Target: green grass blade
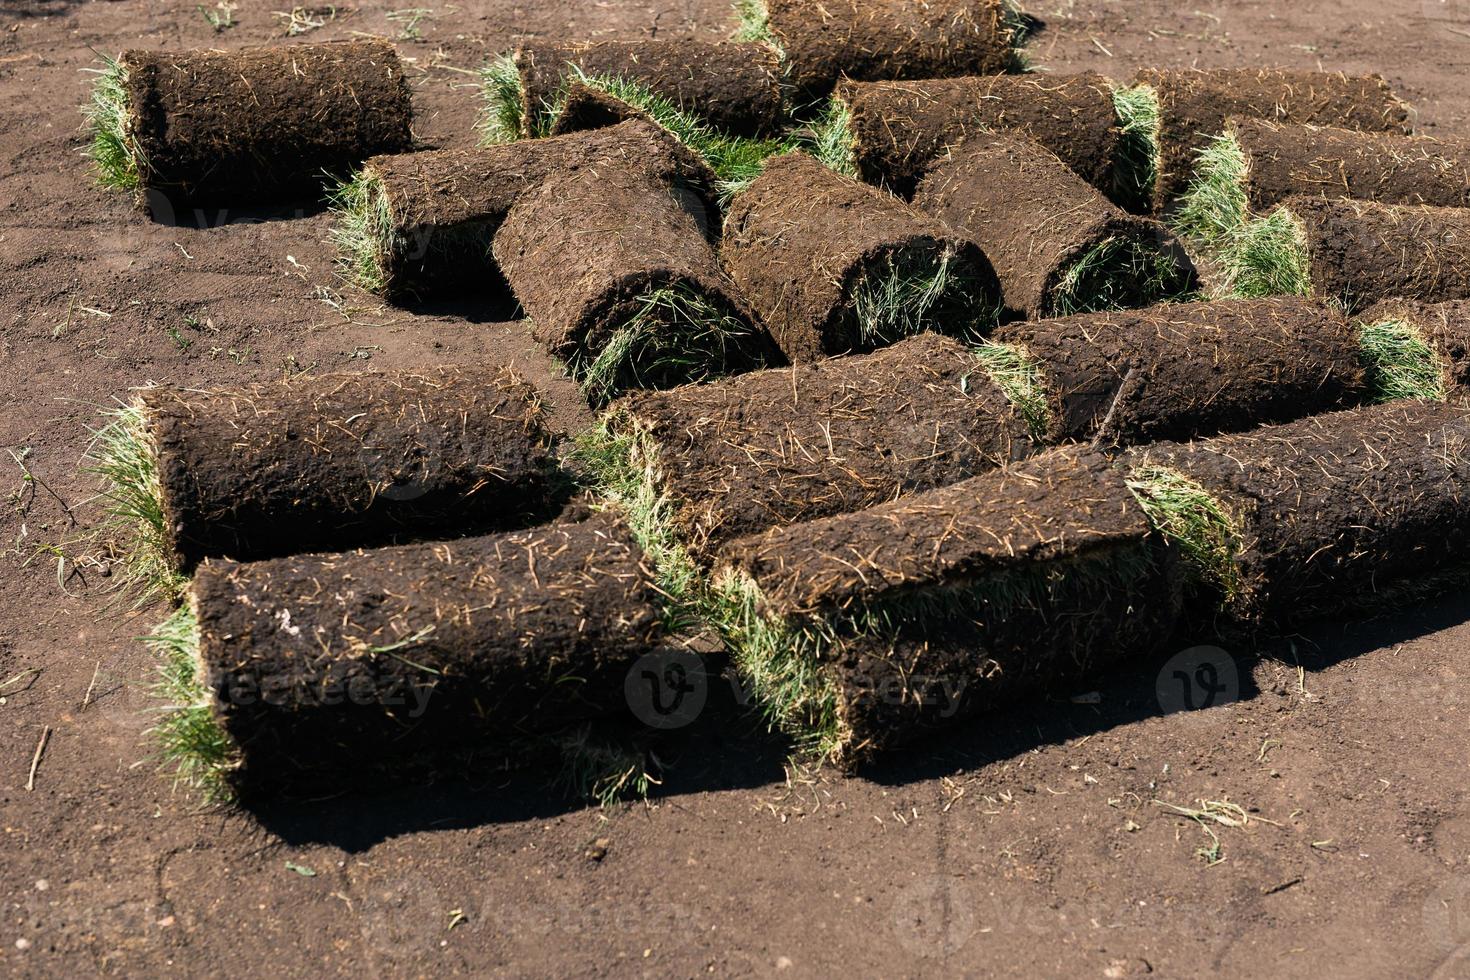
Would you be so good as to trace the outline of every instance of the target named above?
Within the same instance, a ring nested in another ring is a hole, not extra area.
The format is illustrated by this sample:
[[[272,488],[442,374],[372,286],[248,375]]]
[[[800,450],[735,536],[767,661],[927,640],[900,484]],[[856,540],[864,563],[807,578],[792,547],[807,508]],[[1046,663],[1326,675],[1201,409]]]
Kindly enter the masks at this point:
[[[1361,324],[1358,335],[1360,355],[1375,401],[1383,402],[1401,399],[1413,399],[1442,402],[1448,399],[1447,373],[1445,364],[1438,353],[1427,343],[1422,334],[1413,324],[1402,320],[1390,320],[1382,322]]]
[[[135,190],[141,186],[142,176],[148,165],[132,132],[132,112],[127,92],[128,70],[119,60],[101,54],[102,69],[83,69],[97,75],[88,101],[82,108],[86,128],[90,135],[88,151],[98,182],[104,187],[121,190]]]

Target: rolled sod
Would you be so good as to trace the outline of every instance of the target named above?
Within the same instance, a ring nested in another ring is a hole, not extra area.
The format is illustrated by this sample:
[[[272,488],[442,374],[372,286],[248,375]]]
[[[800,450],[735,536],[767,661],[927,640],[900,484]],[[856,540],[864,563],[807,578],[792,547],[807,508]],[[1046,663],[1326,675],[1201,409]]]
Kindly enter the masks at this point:
[[[1431,303],[1470,298],[1470,209],[1384,204],[1356,200],[1298,197],[1287,199],[1268,214],[1247,224],[1222,250],[1218,261],[1228,288],[1239,295],[1299,294],[1331,298],[1355,310],[1385,297],[1401,297]]]
[[[722,625],[742,673],[771,719],[794,738],[799,749],[849,769],[886,750],[1036,691],[1066,692],[1125,657],[1146,657],[1166,643],[1174,632],[1182,606],[1175,560],[1119,472],[1103,454],[1068,447],[944,488],[848,514],[782,528],[732,543],[725,551],[715,587],[724,605]]]
[[[319,195],[325,174],[342,176],[371,155],[408,152],[413,148],[411,93],[393,46],[378,39],[250,48],[235,51],[127,52],[100,71],[87,112],[92,133],[92,156],[104,185],[159,194],[170,205],[189,203],[245,204]]]
[[[637,169],[598,166],[571,170],[549,178],[537,189],[521,197],[508,213],[493,241],[492,256],[533,324],[532,335],[560,360],[595,404],[631,389],[668,387],[750,369],[780,359],[768,333],[750,316],[706,236],[706,201],[663,178]]]
[[[1027,318],[1143,306],[1188,292],[1195,284],[1194,268],[1173,235],[1158,222],[1124,213],[1069,169],[1056,155],[1026,137],[996,133],[973,135],[933,165],[919,185],[912,203],[974,239],[990,260],[1000,280],[1008,315]]]
[[[780,51],[797,101],[812,102],[828,94],[841,77],[865,81],[999,74],[1018,66],[1016,46],[1020,41],[1019,17],[1005,0],[933,0],[921,4],[908,0],[836,0],[820,4],[802,0],[757,0],[744,4],[743,36],[765,38]]]
[[[665,131],[644,120],[632,120],[616,126],[547,139],[471,149],[450,149],[372,158],[337,194],[338,222],[334,237],[352,278],[363,287],[394,299],[423,298],[471,289],[483,291],[504,288],[490,255],[491,241],[520,195],[540,187],[550,176],[581,172],[615,171],[648,175],[679,192],[690,211],[704,211],[711,234],[719,227],[714,175],[700,158]]]
[[[972,134],[998,130],[1020,132],[1046,147],[1086,181],[1106,193],[1112,194],[1119,131],[1112,86],[1098,73],[1086,72],[1071,74],[996,75],[907,81],[841,82],[834,93],[835,115],[844,130],[835,137],[842,163],[870,183],[881,185],[908,197],[931,162]]]
[[[721,255],[727,271],[791,363],[804,363],[837,354],[870,351],[911,334],[931,330],[976,338],[989,330],[1000,307],[1000,287],[989,261],[975,244],[933,218],[881,190],[834,172],[806,153],[792,153],[769,160],[761,176],[733,200],[725,224]]]
[[[184,572],[210,556],[244,560],[433,537],[449,537],[524,526],[555,512],[559,484],[550,435],[538,393],[508,368],[440,368],[426,371],[305,376],[231,389],[193,390],[169,387],[146,388],[104,436],[111,449],[114,500],[126,499],[167,566]]]
[[[1159,106],[1159,164],[1153,199],[1155,213],[1162,215],[1188,188],[1197,155],[1225,130],[1227,119],[1234,115],[1283,122],[1335,126],[1367,131],[1407,134],[1412,133],[1412,113],[1380,76],[1278,69],[1160,69],[1142,69],[1134,83],[1154,90]]]
[[[1470,300],[1455,300],[1437,304],[1391,299],[1374,305],[1359,316],[1361,345],[1374,351],[1375,389],[1383,399],[1408,398],[1439,400],[1470,398]]]
[[[627,709],[622,685],[632,661],[652,648],[662,633],[658,598],[639,550],[620,521],[601,514],[580,523],[560,523],[505,534],[327,555],[306,555],[245,564],[211,561],[201,566],[190,593],[190,610],[197,625],[197,683],[203,703],[230,750],[220,762],[228,781],[245,790],[380,778],[388,771],[403,779],[420,770],[447,775],[462,771],[467,756],[493,756],[513,736],[555,730],[577,720]]]
[[[527,42],[485,71],[486,137],[496,142],[548,135],[570,87],[582,76],[617,78],[640,85],[719,130],[737,136],[753,137],[777,133],[785,116],[781,87],[782,69],[777,52],[763,43],[688,39],[638,39],[575,43]]]
[[[1123,446],[1242,430],[1348,406],[1362,399],[1365,383],[1358,337],[1339,310],[1323,301],[1286,297],[1260,300],[1231,300],[1162,305],[1140,310],[1098,313],[1007,325],[992,338],[1035,365],[1044,429],[1038,436],[1046,443],[1094,440],[1098,445]]]
[[[1399,401],[1316,416],[1288,424],[1181,445],[1161,444],[1137,450],[1126,458],[1131,481],[1164,533],[1173,538],[1230,618],[1248,624],[1281,626],[1315,614],[1335,613],[1377,603],[1393,591],[1465,564],[1470,535],[1470,409],[1431,402]]]
[[[1470,206],[1470,140],[1357,131],[1342,128],[1268,122],[1263,120],[1232,118],[1226,128],[1199,156],[1192,181],[1173,223],[1200,240],[1215,241],[1236,233],[1252,215],[1293,196],[1317,196],[1375,201],[1380,203],[1461,207]]]

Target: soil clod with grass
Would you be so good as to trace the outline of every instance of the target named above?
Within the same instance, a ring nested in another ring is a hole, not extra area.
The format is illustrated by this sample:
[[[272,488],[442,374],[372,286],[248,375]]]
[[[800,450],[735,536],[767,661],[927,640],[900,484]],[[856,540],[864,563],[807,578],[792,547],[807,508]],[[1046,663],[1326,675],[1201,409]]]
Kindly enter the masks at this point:
[[[976,240],[999,276],[1008,315],[1026,318],[1145,306],[1190,292],[1196,283],[1193,266],[1173,235],[1158,222],[1124,213],[1074,173],[1052,152],[1030,139],[1013,134],[975,134],[934,164],[919,185],[913,203]]]
[[[1380,76],[1283,69],[1190,69],[1162,68],[1141,70],[1135,82],[1156,92],[1159,110],[1159,166],[1153,201],[1155,214],[1164,215],[1174,201],[1188,190],[1198,154],[1209,147],[1211,140],[1224,132],[1230,116],[1252,117],[1282,122],[1335,126],[1366,131],[1406,134],[1412,133],[1412,113]]]
[[[640,551],[620,521],[607,514],[506,534],[338,554],[301,556],[247,564],[210,561],[201,566],[189,599],[195,626],[198,698],[232,750],[224,762],[229,782],[244,791],[363,783],[363,779],[462,772],[474,757],[492,756],[509,738],[556,730],[578,720],[626,710],[623,680],[633,660],[652,649],[661,635],[659,600]]]
[[[145,586],[214,556],[243,560],[522,527],[556,513],[561,493],[552,443],[538,393],[512,370],[443,368],[421,372],[308,375],[231,389],[191,390],[173,387],[145,388],[99,435],[92,450],[94,467],[108,480],[107,496],[118,531],[127,539]]]
[[[188,204],[247,204],[319,197],[326,174],[341,177],[372,155],[407,152],[413,148],[411,92],[393,46],[378,39],[217,51],[159,52],[129,51],[100,70],[87,111],[92,140],[91,152],[99,180],[107,186],[138,191],[153,211]]]
[[[715,586],[726,605],[721,624],[739,667],[770,719],[817,759],[851,768],[886,750],[1039,690],[1064,692],[1125,657],[1146,657],[1171,638],[1181,610],[1177,568],[1117,469],[1101,454],[1069,447],[954,485],[854,513],[779,529],[735,542],[726,548]]]
[[[979,247],[928,215],[881,190],[831,171],[806,153],[792,153],[769,160],[761,177],[733,200],[725,225],[722,256],[726,269],[790,361],[798,364],[842,353],[870,351],[927,329],[977,339],[989,330],[1000,307],[1000,288],[993,270]]]
[[[1404,397],[1428,400],[1464,399],[1470,396],[1470,300],[1455,300],[1434,304],[1391,298],[1375,305],[1359,315],[1361,346],[1373,356],[1370,370],[1376,377],[1374,388],[1384,400]]]

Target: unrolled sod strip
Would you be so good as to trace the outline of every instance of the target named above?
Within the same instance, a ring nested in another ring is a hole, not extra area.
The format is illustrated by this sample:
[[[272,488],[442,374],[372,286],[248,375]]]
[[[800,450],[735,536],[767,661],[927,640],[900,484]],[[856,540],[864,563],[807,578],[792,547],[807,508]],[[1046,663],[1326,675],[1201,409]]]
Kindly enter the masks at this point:
[[[244,564],[213,560],[201,566],[185,606],[160,632],[173,675],[174,703],[157,726],[166,758],[180,765],[180,774],[214,791],[266,792],[285,788],[361,786],[389,775],[398,780],[457,774],[472,756],[494,759],[512,737],[555,730],[577,720],[625,710],[623,680],[634,659],[652,649],[662,632],[658,598],[640,551],[618,519],[605,515],[505,534],[328,555],[308,555]]]
[[[92,136],[91,154],[103,185],[139,191],[154,214],[187,203],[247,204],[320,194],[324,173],[342,176],[371,155],[408,152],[413,146],[410,90],[393,47],[384,41],[365,40],[216,51],[159,52],[129,51],[100,70],[86,111]]]
[[[1197,154],[1208,147],[1210,140],[1224,131],[1229,116],[1245,116],[1285,122],[1338,126],[1360,130],[1406,134],[1412,133],[1412,112],[1379,75],[1352,76],[1339,73],[1276,69],[1143,69],[1134,84],[1151,89],[1157,97],[1160,124],[1158,176],[1154,192],[1154,212],[1161,215],[1187,190]]]
[[[523,526],[555,511],[559,484],[550,435],[538,392],[507,368],[441,368],[424,371],[317,375],[227,389],[193,390],[171,387],[144,388],[99,435],[91,451],[93,466],[106,478],[112,519],[128,539],[141,583],[168,591],[177,574],[212,556],[249,560],[314,550],[333,550],[428,537],[450,537]]]
[[[972,134],[997,130],[1023,132],[1055,154],[1078,175],[1107,194],[1112,192],[1120,133],[1112,86],[1098,73],[1086,72],[1060,75],[997,75],[905,81],[841,82],[835,90],[827,122],[838,131],[827,136],[833,146],[835,167],[904,196],[912,195],[920,177],[933,160]]]
[[[1195,281],[1193,266],[1171,233],[1156,221],[1127,214],[1107,200],[1040,144],[1019,135],[974,134],[933,165],[918,187],[912,203],[977,241],[999,276],[1008,313],[1024,318],[1143,306],[1189,292]]]
[[[818,5],[807,0],[746,0],[738,4],[742,17],[739,37],[765,40],[781,51],[789,83],[795,90],[797,102],[812,102],[827,95],[841,77],[865,81],[993,74],[1011,70],[1019,64],[1016,47],[1022,39],[1021,20],[1012,5],[1002,0],[932,0],[923,4],[907,0],[836,0]]]
[[[1364,349],[1373,353],[1370,369],[1375,379],[1375,388],[1381,399],[1410,398],[1437,401],[1470,399],[1470,300],[1455,300],[1433,305],[1409,300],[1389,299],[1375,305],[1358,316],[1360,342]]]
[[[451,149],[373,158],[336,193],[338,223],[333,236],[350,275],[360,286],[395,299],[423,298],[470,289],[493,292],[500,278],[489,253],[492,239],[517,199],[555,174],[604,170],[644,174],[681,193],[691,211],[704,206],[711,235],[719,228],[714,176],[706,164],[669,134],[647,121],[633,120],[613,127],[542,140],[531,140],[474,149]]]
[[[722,132],[746,138],[776,134],[784,120],[780,56],[768,45],[756,42],[638,39],[573,43],[531,42],[496,60],[483,74],[486,110],[481,133],[489,143],[549,135],[570,87],[583,77],[610,77],[637,84]]]
[[[1376,604],[1395,589],[1465,564],[1470,538],[1470,413],[1464,406],[1398,400],[1186,445],[1162,444],[1139,449],[1125,459],[1130,482],[1162,530],[1193,563],[1197,577],[1231,620],[1250,626],[1284,625],[1312,615],[1342,612]]]
[[[1000,308],[1000,287],[989,261],[975,244],[932,217],[880,190],[834,172],[806,153],[792,153],[769,160],[761,176],[734,199],[726,220],[721,255],[726,269],[792,363],[806,362],[837,354],[869,351],[926,329],[975,338],[989,331]]]
[[[706,237],[707,212],[704,200],[636,169],[597,167],[569,171],[547,179],[537,190],[521,197],[508,213],[493,242],[492,255],[533,324],[533,336],[565,364],[593,403],[599,404],[629,389],[672,387],[781,361],[767,331],[749,314]]]
[[[1429,303],[1470,298],[1470,209],[1381,204],[1354,200],[1299,197],[1287,199],[1266,215],[1251,222],[1229,240],[1217,257],[1227,291],[1244,296],[1287,294],[1313,295],[1340,301],[1355,310],[1384,297],[1403,297]]]
[[[851,769],[881,752],[1039,690],[1066,692],[1125,657],[1147,657],[1172,637],[1181,609],[1179,575],[1169,552],[1116,467],[1102,454],[1072,448],[1056,450],[993,473],[859,512],[784,528],[735,542],[725,550],[716,581],[721,627],[733,649],[737,667],[771,720],[793,737],[800,752]]]
[[[1263,212],[1290,196],[1317,196],[1375,201],[1380,203],[1461,207],[1470,206],[1470,140],[1357,131],[1348,129],[1231,118],[1225,132],[1199,153],[1192,183],[1171,223],[1192,237],[1211,244],[1236,235],[1254,213]]]

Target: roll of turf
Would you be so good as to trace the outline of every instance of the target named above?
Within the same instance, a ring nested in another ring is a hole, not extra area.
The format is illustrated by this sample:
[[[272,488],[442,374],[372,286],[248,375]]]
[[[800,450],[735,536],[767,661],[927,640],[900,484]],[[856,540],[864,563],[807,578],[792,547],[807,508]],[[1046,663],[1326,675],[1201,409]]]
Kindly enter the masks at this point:
[[[804,0],[756,0],[747,4],[742,36],[767,38],[782,54],[789,80],[799,101],[813,101],[827,95],[841,77],[866,81],[994,74],[1013,69],[1017,64],[1018,25],[1010,6],[1003,0],[933,0],[921,4],[908,0],[836,0],[819,4]]]
[[[859,509],[906,493],[955,482],[1031,451],[1025,423],[1011,410],[1005,395],[964,345],[940,335],[923,333],[877,352],[752,373],[708,385],[635,395],[617,404],[591,449],[595,457],[612,461],[610,483],[632,486],[628,496],[656,509],[657,530],[668,540],[683,544],[701,561],[734,538],[771,527]]]
[[[1375,376],[1374,388],[1384,400],[1407,397],[1434,401],[1470,399],[1470,300],[1456,300],[1434,304],[1392,299],[1376,304],[1358,317],[1361,344],[1376,353],[1371,371]]]
[[[411,94],[393,46],[378,39],[215,51],[161,52],[128,51],[100,72],[88,111],[93,137],[92,154],[103,184],[142,191],[152,210],[184,204],[247,204],[320,194],[324,173],[341,176],[374,154],[407,152],[413,148]]]
[[[704,206],[711,235],[719,228],[714,176],[700,158],[663,130],[641,119],[611,127],[549,139],[470,149],[451,149],[373,158],[338,194],[338,225],[334,238],[351,275],[359,285],[394,299],[421,298],[470,289],[504,288],[491,258],[491,242],[508,212],[524,192],[537,188],[552,175],[615,171],[642,174],[680,191],[689,209]]]
[[[896,193],[909,197],[931,162],[972,134],[999,130],[1023,133],[1051,151],[1087,182],[1111,196],[1119,131],[1112,86],[1098,73],[1084,72],[1073,74],[996,75],[889,82],[841,82],[833,94],[838,130],[835,137],[841,159],[865,181],[886,186]]]
[[[1470,209],[1381,204],[1356,200],[1298,197],[1287,199],[1268,214],[1247,224],[1222,250],[1219,265],[1231,290],[1240,295],[1300,294],[1331,298],[1355,310],[1384,297],[1401,297],[1430,303],[1470,298]]]
[[[716,586],[723,605],[723,625],[739,668],[766,712],[806,750],[849,769],[884,750],[1039,690],[1066,692],[1125,657],[1145,657],[1169,641],[1182,608],[1175,564],[1118,470],[1100,453],[1063,449],[947,487],[842,516],[804,523],[733,542],[725,551]]]
[[[103,437],[110,440],[114,500],[126,500],[167,567],[186,571],[208,556],[250,560],[314,550],[337,550],[418,538],[455,536],[523,526],[556,511],[558,483],[550,435],[538,392],[509,369],[440,368],[426,371],[305,376],[231,389],[193,390],[169,387],[146,388]]]
[[[707,239],[705,200],[646,170],[597,166],[569,171],[550,178],[512,206],[493,242],[492,255],[533,324],[533,336],[563,361],[592,401],[599,404],[624,391],[702,381],[780,360],[769,334],[749,314]]]
[[[582,523],[561,523],[506,534],[328,555],[307,555],[246,564],[210,561],[200,567],[185,615],[195,618],[198,685],[226,750],[216,762],[242,791],[343,783],[461,772],[468,756],[493,754],[509,737],[555,729],[575,720],[626,709],[623,682],[631,663],[656,643],[661,631],[658,600],[638,549],[620,522],[598,515]]]
[[[914,197],[914,204],[974,239],[989,258],[999,277],[1008,314],[1025,318],[1143,306],[1186,292],[1194,286],[1194,268],[1172,234],[1156,221],[1127,214],[1109,202],[1046,149],[1028,138],[1007,134],[975,134],[935,163],[922,180]]]
[[[1431,402],[1398,401],[1312,417],[1293,423],[1181,445],[1165,444],[1141,448],[1127,457],[1130,482],[1161,529],[1193,563],[1198,578],[1232,619],[1251,625],[1284,625],[1312,615],[1342,612],[1377,603],[1399,586],[1429,587],[1428,577],[1464,564],[1470,537],[1470,409]]]
[[[528,42],[486,72],[489,136],[497,141],[547,135],[570,85],[582,76],[615,78],[640,85],[685,111],[732,135],[751,137],[776,133],[784,122],[780,56],[768,45],[756,42],[710,41],[694,39],[637,39],[574,43]]]
[[[1232,118],[1225,132],[1200,154],[1190,188],[1180,203],[1174,226],[1204,241],[1217,241],[1236,233],[1252,215],[1293,196],[1317,196],[1375,201],[1380,203],[1461,207],[1470,206],[1470,140],[1415,136]]]
[[[1236,431],[1344,407],[1361,400],[1365,387],[1358,337],[1339,310],[1322,300],[1284,298],[1167,304],[1134,311],[1107,312],[1007,325],[992,338],[1034,366],[1036,383],[1028,395],[1035,405],[1027,417],[1043,420],[1039,438],[1048,443],[1092,440],[1101,445],[1131,445]],[[1004,353],[993,350],[981,352],[988,358]]]
[[[1155,213],[1163,215],[1171,203],[1187,190],[1197,153],[1209,147],[1209,140],[1223,132],[1229,116],[1246,116],[1284,122],[1337,126],[1361,130],[1407,134],[1412,132],[1411,112],[1379,75],[1352,76],[1340,73],[1275,69],[1142,69],[1135,83],[1151,88],[1157,95],[1160,122],[1159,141],[1160,160],[1154,195]]]
[[[1000,288],[993,270],[980,248],[937,220],[885,192],[834,172],[806,153],[791,153],[769,160],[761,176],[733,200],[725,224],[721,256],[728,272],[791,363],[807,362],[838,354],[874,350],[910,334],[931,330],[963,336],[980,336],[992,326],[1000,306]]]

